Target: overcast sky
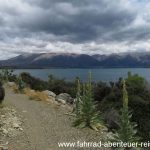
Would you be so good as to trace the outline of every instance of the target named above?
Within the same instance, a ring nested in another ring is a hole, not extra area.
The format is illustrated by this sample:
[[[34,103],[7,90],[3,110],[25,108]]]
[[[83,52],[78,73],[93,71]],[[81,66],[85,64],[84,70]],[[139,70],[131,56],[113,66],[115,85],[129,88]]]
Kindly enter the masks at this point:
[[[38,53],[41,52],[72,52],[92,54],[98,53],[99,54],[106,54],[122,52],[143,51],[150,51],[150,0],[0,0],[0,59],[6,59],[23,53],[30,52]]]

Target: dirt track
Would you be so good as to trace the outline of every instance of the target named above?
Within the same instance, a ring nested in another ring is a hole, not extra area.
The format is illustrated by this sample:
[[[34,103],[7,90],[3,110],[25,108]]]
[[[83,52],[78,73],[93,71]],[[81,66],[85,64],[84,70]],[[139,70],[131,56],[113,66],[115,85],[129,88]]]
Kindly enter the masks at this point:
[[[29,100],[27,96],[23,94],[14,94],[11,90],[7,88],[6,91],[5,103],[8,107],[11,106],[15,108],[17,110],[18,114],[22,115],[23,125],[23,132],[18,136],[14,138],[9,138],[9,150],[73,150],[76,148],[59,148],[58,146],[58,142],[70,142],[85,141],[89,142],[93,141],[97,141],[101,140],[102,136],[102,134],[94,131],[90,129],[77,129],[73,127],[72,126],[73,117],[65,115],[66,111],[68,110],[64,107],[57,107],[51,104],[46,103],[48,102],[43,102],[39,101]],[[77,148],[83,150],[88,148]]]

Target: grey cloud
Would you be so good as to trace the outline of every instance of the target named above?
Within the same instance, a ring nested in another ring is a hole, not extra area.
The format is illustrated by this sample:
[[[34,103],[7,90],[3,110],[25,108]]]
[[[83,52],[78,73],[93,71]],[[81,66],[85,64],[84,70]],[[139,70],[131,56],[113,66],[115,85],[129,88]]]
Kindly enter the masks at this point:
[[[111,38],[114,37],[115,41],[121,42],[124,41],[128,41],[129,43],[134,42],[132,43],[139,41],[145,41],[150,39],[150,26],[148,27],[144,27],[130,28],[123,31],[121,30],[113,34]]]
[[[52,0],[50,1],[46,1],[41,4],[41,1],[39,1],[35,4],[39,4],[38,9],[33,9],[33,10],[29,16],[25,16],[25,18],[23,17],[16,20],[16,24],[19,28],[23,28],[28,30],[31,32],[40,32],[51,33],[58,36],[61,35],[68,35],[69,38],[66,40],[70,40],[72,42],[82,42],[91,40],[95,40],[98,38],[102,38],[105,33],[106,33],[117,30],[129,24],[133,21],[136,16],[136,14],[129,10],[125,8],[119,8],[122,7],[118,4],[113,4],[112,8],[111,5],[112,1],[108,0],[104,1],[105,0],[99,1],[95,0],[91,1],[92,0],[74,1],[69,2],[71,1],[66,1],[59,3],[61,1],[55,1],[54,4]],[[44,4],[48,7],[46,10],[42,7]],[[34,1],[30,2],[34,3]],[[108,4],[110,5],[108,8]],[[65,7],[67,8],[62,8]],[[73,12],[74,9],[74,14]]]
[[[97,51],[95,52],[104,53],[110,51],[110,53],[114,51],[111,48],[115,49],[117,44],[124,43],[135,43],[138,41],[149,41],[150,37],[150,24],[149,19],[150,14],[148,11],[148,4],[150,6],[149,2],[142,2],[142,7],[140,7],[140,2],[135,0],[131,2],[130,0],[71,0],[29,0],[25,1],[21,0],[15,0],[8,3],[4,1],[0,0],[0,46],[4,49],[6,49],[6,44],[11,49],[12,53],[26,52],[25,48],[32,52],[48,51],[47,46],[50,42],[53,46],[51,48],[55,48],[59,50],[60,48],[64,48],[64,52],[67,49],[65,45],[67,43],[71,50],[73,46],[78,48],[82,52]],[[88,43],[91,43],[94,42],[99,46],[88,45]],[[123,45],[124,50],[130,49],[127,45]],[[135,22],[138,17],[142,19]],[[61,45],[64,43],[64,46]]]

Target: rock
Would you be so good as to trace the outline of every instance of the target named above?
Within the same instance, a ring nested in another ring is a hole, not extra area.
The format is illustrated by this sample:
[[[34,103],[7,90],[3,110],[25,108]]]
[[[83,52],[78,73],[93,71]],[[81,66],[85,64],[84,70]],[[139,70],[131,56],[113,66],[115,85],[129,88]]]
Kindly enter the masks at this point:
[[[68,93],[62,93],[56,96],[56,100],[59,101],[59,99],[60,99],[70,104],[72,104],[74,100]]]
[[[2,149],[3,150],[8,150],[8,147],[7,146],[3,146]]]
[[[23,128],[19,128],[20,131],[23,131]]]
[[[18,116],[16,110],[11,108],[5,107],[3,108],[2,109],[3,114],[4,112],[3,117],[0,117],[0,124],[1,122],[0,129],[1,131],[3,136],[13,137],[19,134],[23,129],[21,127],[22,123],[20,119],[20,116]]]
[[[14,122],[12,126],[14,126],[12,127],[17,129],[20,128],[19,124],[15,123]]]
[[[1,81],[0,84],[0,102],[1,104],[4,99],[5,95],[5,89],[3,87]]]
[[[8,131],[7,130],[3,128],[2,131],[3,134],[7,135],[8,133]]]
[[[57,101],[53,101],[53,104],[58,105],[59,105],[61,104]]]
[[[5,115],[1,115],[1,118],[5,118]]]
[[[6,84],[10,87],[16,86],[16,83],[14,82],[9,82]]]
[[[52,97],[45,100],[48,102],[53,103],[55,102],[55,98]]]
[[[35,93],[35,90],[31,89],[30,88],[30,92]]]
[[[66,103],[66,101],[62,99],[57,99],[57,101],[65,105]]]
[[[48,90],[44,90],[46,91],[43,91],[43,93],[47,94],[49,98],[53,98],[51,97],[55,98],[56,96],[57,95],[53,92]]]

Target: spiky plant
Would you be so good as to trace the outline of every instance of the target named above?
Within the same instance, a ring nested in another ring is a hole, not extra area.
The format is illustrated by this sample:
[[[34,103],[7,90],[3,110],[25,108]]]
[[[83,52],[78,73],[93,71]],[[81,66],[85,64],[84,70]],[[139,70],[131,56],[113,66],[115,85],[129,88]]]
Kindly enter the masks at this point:
[[[132,113],[129,111],[128,106],[128,93],[126,89],[126,84],[124,79],[123,82],[123,108],[121,109],[121,113],[120,118],[118,123],[119,127],[119,128],[116,132],[116,134],[114,134],[113,141],[115,141],[120,142],[120,141],[128,143],[134,142],[138,142],[140,139],[137,135],[137,130],[135,129],[137,126],[137,124],[132,122],[131,123]],[[120,149],[125,150],[127,149],[131,149],[129,148],[117,148]]]
[[[89,127],[95,130],[99,130],[102,126],[103,128],[102,118],[101,120],[99,112],[97,112],[95,103],[94,102],[92,88],[91,78],[91,74],[90,72],[88,81],[87,83],[82,85],[83,89],[82,95],[80,95],[81,93],[80,84],[78,81],[78,86],[76,105],[75,111],[76,113],[76,119],[74,123],[74,127],[75,126],[80,128]]]
[[[80,81],[78,78],[77,83],[77,92],[76,96],[74,110],[73,108],[73,113],[75,113],[77,117],[80,116],[81,112],[81,102],[82,104],[81,99],[81,88]]]

